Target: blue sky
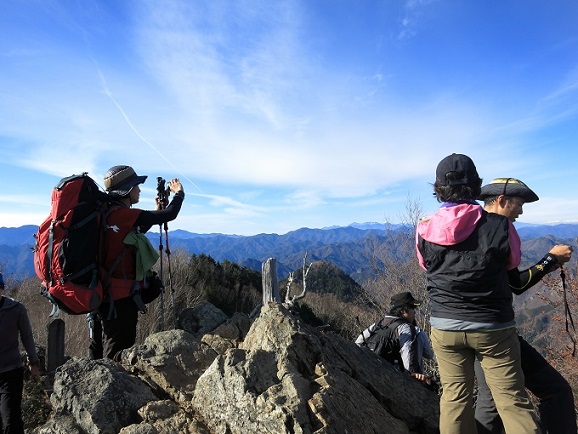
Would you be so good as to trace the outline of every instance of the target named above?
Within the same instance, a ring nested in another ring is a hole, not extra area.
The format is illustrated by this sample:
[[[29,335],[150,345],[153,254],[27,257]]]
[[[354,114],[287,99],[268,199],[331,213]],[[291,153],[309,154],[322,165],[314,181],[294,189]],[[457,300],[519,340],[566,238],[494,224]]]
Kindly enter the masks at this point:
[[[139,174],[148,174],[138,207],[152,209],[157,177],[180,177],[187,195],[181,214],[168,228],[245,235],[286,232],[303,227],[317,228],[361,222],[398,222],[404,220],[408,202],[417,202],[427,214],[438,208],[430,190],[438,160],[455,151],[472,157],[486,182],[496,177],[519,177],[538,193],[541,201],[526,206],[520,223],[578,222],[577,170],[578,106],[578,3],[574,1],[360,1],[330,0],[282,1],[16,0],[0,1],[0,156],[2,163],[0,202],[0,226],[11,227],[40,223],[49,212],[51,188],[64,176],[87,171],[100,183],[109,166],[131,164]]]

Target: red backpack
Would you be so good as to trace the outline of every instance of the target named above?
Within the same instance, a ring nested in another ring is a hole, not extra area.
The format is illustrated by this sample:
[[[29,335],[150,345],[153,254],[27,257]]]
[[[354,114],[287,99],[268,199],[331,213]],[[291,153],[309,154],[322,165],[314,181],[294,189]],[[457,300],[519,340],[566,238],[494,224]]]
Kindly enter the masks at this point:
[[[99,255],[107,202],[107,195],[87,173],[64,178],[53,188],[51,199],[51,213],[39,227],[34,250],[34,261],[36,274],[42,281],[42,292],[53,304],[52,316],[56,314],[59,308],[72,315],[89,313],[97,309],[103,300],[103,288],[100,277]]]

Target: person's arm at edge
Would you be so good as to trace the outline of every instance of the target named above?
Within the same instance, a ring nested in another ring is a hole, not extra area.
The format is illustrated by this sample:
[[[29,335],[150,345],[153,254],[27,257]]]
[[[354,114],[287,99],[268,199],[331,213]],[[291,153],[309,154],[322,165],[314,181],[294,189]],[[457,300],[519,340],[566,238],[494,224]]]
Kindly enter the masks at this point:
[[[397,330],[399,335],[400,347],[400,352],[404,367],[410,374],[422,373],[417,357],[418,357],[417,345],[418,345],[415,327],[412,334],[411,325],[405,323],[398,326]]]
[[[427,333],[425,333],[425,331],[420,329],[418,332],[418,338],[422,340],[423,346],[423,357],[424,357],[430,360],[435,360],[435,354],[431,346],[431,343],[428,337]]]
[[[183,203],[185,195],[184,191],[181,190],[175,194],[168,206],[164,209],[151,211],[143,210],[140,214],[135,223],[135,225],[140,227],[140,233],[146,233],[152,226],[165,223],[176,219]]]
[[[371,336],[377,326],[377,323],[373,323],[360,334],[355,341],[355,343],[359,346],[363,346]]]
[[[570,259],[572,252],[571,247],[566,245],[556,245],[538,262],[531,267],[521,271],[516,268],[508,272],[509,285],[513,293],[518,295],[521,294],[536,284],[547,274],[553,271]]]
[[[18,319],[18,325],[21,341],[27,354],[30,366],[31,376],[34,381],[38,380],[39,376],[39,359],[37,354],[35,342],[33,336],[31,324],[28,315],[27,310],[24,305],[21,305],[21,312]]]

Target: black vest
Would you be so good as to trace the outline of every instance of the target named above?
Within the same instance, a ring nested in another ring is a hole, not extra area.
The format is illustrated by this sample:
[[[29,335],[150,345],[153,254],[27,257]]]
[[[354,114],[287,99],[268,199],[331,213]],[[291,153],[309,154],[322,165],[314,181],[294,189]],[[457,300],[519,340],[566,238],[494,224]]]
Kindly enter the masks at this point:
[[[416,331],[414,326],[403,319],[398,317],[394,318],[390,317],[386,317],[381,319],[377,324],[373,332],[363,343],[374,352],[392,364],[398,361],[398,366],[401,371],[405,371],[400,351],[401,350],[399,336],[396,329],[403,323],[407,323],[410,327],[412,341],[415,341],[416,335]],[[415,372],[419,372],[419,366],[417,363],[417,356],[414,350],[414,354],[410,354],[410,364],[417,365],[409,367]]]
[[[485,211],[473,232],[465,241],[452,246],[443,246],[428,242],[419,237],[418,246],[426,264],[428,290],[430,297],[432,317],[487,323],[505,323],[513,320],[512,295],[508,282],[506,265],[510,254],[509,235],[509,224],[506,217],[495,214],[490,214]]]

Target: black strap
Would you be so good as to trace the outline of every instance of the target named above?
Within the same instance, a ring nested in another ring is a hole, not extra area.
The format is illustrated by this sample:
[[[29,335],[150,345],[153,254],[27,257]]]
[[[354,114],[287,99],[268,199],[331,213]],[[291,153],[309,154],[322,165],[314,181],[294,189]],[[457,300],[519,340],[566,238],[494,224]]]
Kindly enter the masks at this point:
[[[97,217],[98,213],[96,210],[88,215],[82,220],[71,226],[70,226],[69,230],[76,230],[81,227],[82,227]],[[86,203],[88,203],[86,202],[84,203],[78,203],[77,207]]]
[[[147,312],[147,308],[141,297],[141,288],[139,283],[135,281],[132,286],[131,291],[132,298],[138,309],[140,313],[144,314]]]
[[[387,330],[391,328],[395,325],[395,328],[404,323],[408,323],[409,324],[406,320],[403,319],[398,317],[389,322],[384,328],[383,324],[385,318],[380,319],[377,323],[375,328],[375,332],[379,331],[380,330]]]
[[[48,286],[51,287],[53,283],[52,264],[53,253],[54,243],[54,230],[55,220],[53,219],[49,228],[49,241],[47,250],[48,264]]]
[[[507,178],[505,183],[504,184],[503,191],[502,195],[507,196],[507,188],[509,181],[513,178]]]
[[[108,296],[109,302],[109,311],[107,317],[108,320],[115,319],[117,316],[116,310],[114,306],[114,301],[112,297],[108,292],[108,288],[110,283],[110,279],[113,272],[121,261],[123,257],[124,251],[122,251],[117,257],[111,266],[109,270],[107,270],[106,275],[103,277],[102,282],[103,292],[107,292],[109,297]]]
[[[412,342],[416,339],[416,332],[415,327],[406,320],[398,317],[389,323],[386,327],[382,328],[384,333],[388,335],[396,330],[399,326],[403,324],[408,324],[410,327],[410,332]],[[401,356],[401,346],[399,340],[399,336],[396,341],[399,346],[399,352],[395,355],[395,359],[398,360],[399,365],[399,369],[403,372],[406,370],[403,364],[403,360]],[[380,324],[384,320],[380,320]],[[411,366],[411,359],[410,364]],[[393,336],[390,337],[393,338]]]
[[[107,271],[106,269],[106,273],[102,278],[102,282],[103,290],[107,290],[110,283],[110,279],[112,276],[112,274],[121,261],[123,257],[124,253],[124,249],[117,257],[111,266]]]

